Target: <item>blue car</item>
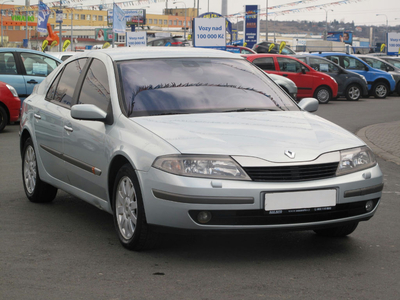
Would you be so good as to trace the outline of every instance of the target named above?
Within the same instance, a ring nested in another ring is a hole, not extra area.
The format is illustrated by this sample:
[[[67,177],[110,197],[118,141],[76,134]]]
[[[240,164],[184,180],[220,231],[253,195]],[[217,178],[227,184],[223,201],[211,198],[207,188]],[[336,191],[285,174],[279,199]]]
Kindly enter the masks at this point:
[[[15,88],[21,101],[22,101],[31,94],[35,85],[40,83],[63,61],[45,53],[33,50],[22,48],[0,48],[0,81],[7,83]]]
[[[384,71],[377,69],[373,68],[366,63],[362,60],[355,56],[344,53],[330,52],[323,52],[319,53],[313,53],[313,55],[324,57],[330,60],[339,65],[347,70],[357,73],[364,76],[367,79],[369,95],[373,96],[376,98],[384,98],[392,92],[395,91],[396,85],[395,81],[392,75]]]

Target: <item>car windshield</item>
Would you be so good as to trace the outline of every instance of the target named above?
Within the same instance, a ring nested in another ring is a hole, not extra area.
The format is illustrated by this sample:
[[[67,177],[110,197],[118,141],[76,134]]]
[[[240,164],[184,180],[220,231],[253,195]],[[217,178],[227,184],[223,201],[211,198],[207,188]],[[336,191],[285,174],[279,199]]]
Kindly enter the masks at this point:
[[[233,59],[181,58],[179,59],[166,59],[134,60],[118,62],[117,66],[124,97],[124,105],[129,117],[148,116],[154,115],[243,111],[270,110],[274,111],[299,110],[295,103],[272,82],[268,77],[245,60]]]

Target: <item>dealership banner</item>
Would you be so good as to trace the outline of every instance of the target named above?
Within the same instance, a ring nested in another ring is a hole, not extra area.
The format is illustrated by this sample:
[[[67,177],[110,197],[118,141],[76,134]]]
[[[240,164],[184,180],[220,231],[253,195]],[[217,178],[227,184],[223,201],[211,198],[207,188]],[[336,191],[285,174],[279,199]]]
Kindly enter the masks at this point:
[[[393,32],[389,32],[391,33],[388,33],[388,41],[387,54],[390,55],[396,55],[400,54],[400,33]]]
[[[113,32],[116,33],[125,33],[126,29],[125,13],[124,12],[116,3],[114,3],[113,14]]]
[[[50,13],[50,9],[49,8],[45,3],[41,2],[39,4],[39,8],[37,26],[37,31],[43,33],[47,33],[47,24]]]
[[[259,33],[260,24],[259,20],[260,21],[258,12],[259,10],[259,6],[257,5],[246,5],[245,9],[246,13],[245,24],[245,41],[247,44],[247,48],[251,48],[256,44],[258,43],[259,39],[260,31]]]

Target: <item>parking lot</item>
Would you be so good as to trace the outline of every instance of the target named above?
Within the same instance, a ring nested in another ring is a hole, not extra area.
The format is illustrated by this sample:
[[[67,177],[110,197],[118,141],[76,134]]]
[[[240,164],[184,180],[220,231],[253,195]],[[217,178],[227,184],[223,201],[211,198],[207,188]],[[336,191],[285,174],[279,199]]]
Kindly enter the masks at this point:
[[[310,231],[279,232],[275,231],[253,234],[231,235],[205,235],[193,236],[173,234],[163,234],[160,244],[155,250],[144,252],[132,252],[121,247],[113,227],[112,216],[64,192],[59,192],[55,201],[50,204],[35,204],[28,201],[24,193],[21,176],[21,160],[18,148],[18,126],[10,125],[0,135],[1,165],[0,196],[0,295],[4,299],[221,299],[398,299],[400,274],[398,229],[400,225],[400,165],[378,158],[384,177],[385,186],[381,204],[376,214],[370,221],[360,223],[359,228],[348,237],[335,239],[318,237]],[[388,122],[399,121],[400,97],[389,97],[385,99],[367,98],[356,102],[334,101],[320,106],[316,114],[336,123],[354,133],[370,125]]]

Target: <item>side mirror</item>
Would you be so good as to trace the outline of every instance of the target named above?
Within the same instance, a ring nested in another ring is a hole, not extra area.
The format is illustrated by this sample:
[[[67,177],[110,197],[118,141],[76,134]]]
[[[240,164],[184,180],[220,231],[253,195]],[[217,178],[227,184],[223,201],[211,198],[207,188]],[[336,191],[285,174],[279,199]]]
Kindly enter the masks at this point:
[[[76,104],[71,107],[71,114],[72,118],[80,120],[100,121],[104,122],[106,119],[107,115],[108,114],[96,106],[92,104]]]
[[[303,98],[298,104],[301,109],[308,112],[313,112],[317,111],[319,104],[318,100],[314,98]]]

